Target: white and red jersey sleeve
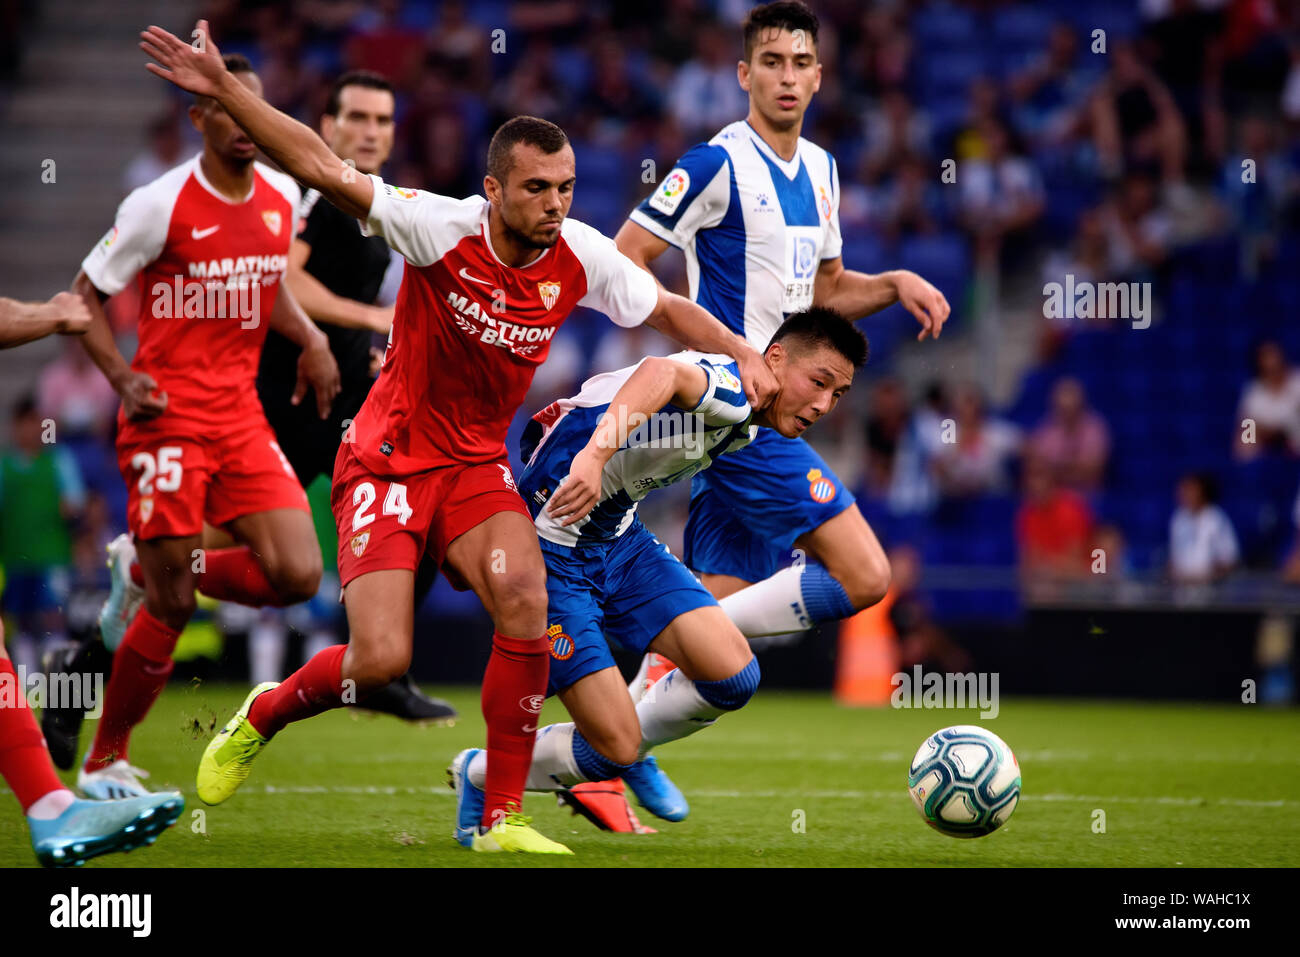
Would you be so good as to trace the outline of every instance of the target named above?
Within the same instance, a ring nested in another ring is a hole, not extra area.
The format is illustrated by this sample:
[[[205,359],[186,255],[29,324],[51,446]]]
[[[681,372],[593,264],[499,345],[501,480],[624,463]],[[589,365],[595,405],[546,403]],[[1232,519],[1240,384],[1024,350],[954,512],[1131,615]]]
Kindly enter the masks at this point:
[[[650,273],[638,267],[618,250],[614,241],[584,223],[566,219],[562,228],[563,239],[582,264],[586,277],[586,293],[577,304],[602,312],[619,326],[632,327],[642,324],[655,308],[658,298],[658,284]]]
[[[367,235],[379,235],[413,266],[423,267],[431,265],[440,259],[464,238],[477,232],[485,199],[478,195],[463,199],[456,199],[425,191],[386,184],[378,175],[370,174],[375,189],[371,207],[362,231]]]
[[[118,294],[133,282],[137,275],[158,258],[166,241],[171,214],[180,190],[191,174],[188,161],[152,182],[131,191],[119,206],[113,225],[84,259],[81,267],[96,288],[108,297]]]

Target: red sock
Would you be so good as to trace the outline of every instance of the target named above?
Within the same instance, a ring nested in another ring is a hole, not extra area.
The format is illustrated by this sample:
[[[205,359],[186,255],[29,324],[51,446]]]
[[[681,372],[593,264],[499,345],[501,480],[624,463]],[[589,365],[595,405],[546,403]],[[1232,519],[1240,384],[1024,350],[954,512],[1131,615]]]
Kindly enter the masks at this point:
[[[51,792],[65,787],[57,775],[48,755],[45,741],[34,718],[11,661],[7,658],[0,658],[0,774],[15,794],[24,813],[38,800]]]
[[[487,762],[485,774],[485,801],[481,824],[490,826],[498,822],[511,803],[517,811],[522,805],[523,792],[531,762],[539,715],[547,688],[549,658],[546,641],[517,639],[494,632],[492,652],[484,676],[481,701],[487,728]]]
[[[285,603],[273,587],[262,568],[248,547],[242,546],[233,548],[205,550],[204,555],[205,570],[198,576],[198,592],[218,600],[234,602],[252,607],[281,606]]]
[[[145,581],[141,565],[138,560],[132,562],[129,568],[129,573],[133,583],[139,587],[145,587]]]
[[[154,617],[146,607],[142,607],[127,628],[121,645],[115,654],[112,671],[105,693],[103,712],[92,747],[85,764],[87,771],[97,771],[119,759],[126,759],[131,730],[142,721],[168,680],[173,668],[172,655],[179,633]]]
[[[249,721],[259,733],[268,738],[281,730],[289,723],[311,717],[328,710],[343,706],[342,660],[348,645],[336,645],[325,649],[317,654],[276,688],[257,697],[249,713]]]

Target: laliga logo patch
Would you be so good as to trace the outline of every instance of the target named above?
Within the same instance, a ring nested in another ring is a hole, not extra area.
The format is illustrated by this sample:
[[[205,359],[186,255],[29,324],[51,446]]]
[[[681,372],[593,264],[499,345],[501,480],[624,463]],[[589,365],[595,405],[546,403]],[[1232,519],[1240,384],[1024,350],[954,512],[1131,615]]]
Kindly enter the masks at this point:
[[[810,482],[810,496],[815,502],[824,503],[831,501],[836,495],[836,488],[832,481],[824,477],[819,469],[813,469],[808,472],[806,477]]]
[[[561,284],[553,281],[538,283],[538,290],[544,305],[548,311],[555,305],[561,290]]]
[[[743,391],[743,386],[739,379],[728,369],[724,367],[717,367],[717,375],[719,383],[726,389],[731,392],[738,393]]]
[[[672,215],[689,189],[690,181],[689,174],[681,168],[675,168],[665,179],[659,188],[651,197],[649,205],[653,208],[667,215]]]
[[[563,632],[561,625],[555,624],[548,627],[549,647],[551,656],[557,660],[564,661],[570,659],[575,651],[575,644],[570,636]]]
[[[390,193],[395,195],[399,198],[406,200],[415,200],[418,196],[418,190],[400,187],[386,187]]]
[[[114,226],[110,230],[105,236],[102,242],[103,246],[106,248],[112,245],[115,241],[119,232],[118,227]]]
[[[350,546],[351,550],[355,557],[361,557],[368,543],[370,536],[370,531],[368,530],[355,536],[351,539]]]
[[[262,217],[264,222],[267,227],[275,236],[279,236],[282,226],[281,213],[277,210],[268,210],[262,212]]]
[[[545,702],[545,695],[531,695],[520,698],[519,705],[522,709],[535,714],[540,713]]]

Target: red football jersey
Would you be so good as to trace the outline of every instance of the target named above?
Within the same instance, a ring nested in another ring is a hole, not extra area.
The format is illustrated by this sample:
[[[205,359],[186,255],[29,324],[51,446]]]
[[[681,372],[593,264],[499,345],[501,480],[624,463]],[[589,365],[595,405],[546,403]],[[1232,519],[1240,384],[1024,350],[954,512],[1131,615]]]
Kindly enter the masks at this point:
[[[83,261],[82,268],[95,286],[106,295],[118,294],[143,271],[143,292],[138,327],[138,349],[130,366],[153,377],[169,400],[163,420],[173,417],[210,427],[243,424],[263,414],[254,383],[271,313],[286,269],[300,191],[291,178],[256,162],[251,193],[241,202],[231,202],[210,186],[196,157],[128,195],[119,207],[114,226]]]
[[[557,329],[575,306],[593,307],[624,327],[640,324],[654,309],[659,291],[653,277],[621,254],[611,240],[578,221],[565,219],[558,242],[524,267],[512,268],[499,261],[488,238],[488,201],[477,195],[461,201],[422,191],[389,186],[374,175],[375,195],[365,229],[386,239],[407,261],[381,374],[355,420],[348,437],[359,460],[376,475],[404,475],[450,464],[488,462],[504,456],[506,432]]]

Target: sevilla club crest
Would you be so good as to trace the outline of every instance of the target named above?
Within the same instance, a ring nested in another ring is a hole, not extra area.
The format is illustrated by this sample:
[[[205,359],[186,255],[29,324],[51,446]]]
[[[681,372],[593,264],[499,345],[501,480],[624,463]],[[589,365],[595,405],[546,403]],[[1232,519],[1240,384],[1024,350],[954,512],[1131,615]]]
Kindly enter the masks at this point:
[[[267,210],[262,212],[262,217],[266,226],[275,236],[279,236],[281,231],[282,226],[281,213],[277,210]]]
[[[549,311],[555,304],[561,291],[561,285],[559,282],[547,281],[538,284],[538,290],[544,305]]]

